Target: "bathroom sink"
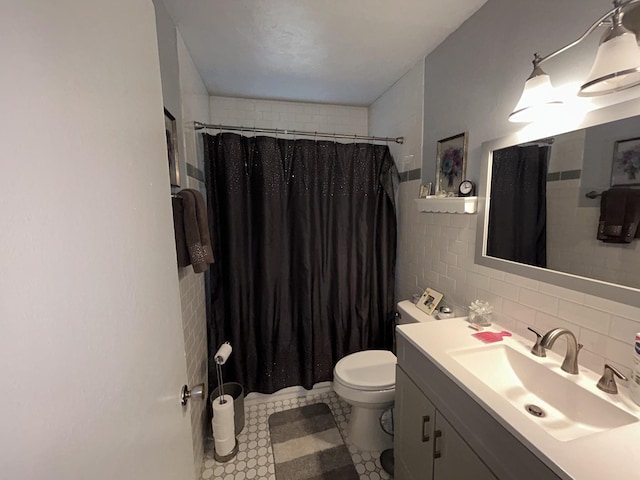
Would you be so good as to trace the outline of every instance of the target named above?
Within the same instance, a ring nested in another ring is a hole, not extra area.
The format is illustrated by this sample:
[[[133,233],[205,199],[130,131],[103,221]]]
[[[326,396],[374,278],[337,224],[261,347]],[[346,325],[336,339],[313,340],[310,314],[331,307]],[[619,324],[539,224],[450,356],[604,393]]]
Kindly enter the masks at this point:
[[[549,434],[561,441],[569,441],[636,422],[638,419],[592,392],[578,385],[571,379],[543,364],[535,357],[526,355],[504,343],[497,343],[489,345],[450,352],[451,357],[491,389],[500,395]]]

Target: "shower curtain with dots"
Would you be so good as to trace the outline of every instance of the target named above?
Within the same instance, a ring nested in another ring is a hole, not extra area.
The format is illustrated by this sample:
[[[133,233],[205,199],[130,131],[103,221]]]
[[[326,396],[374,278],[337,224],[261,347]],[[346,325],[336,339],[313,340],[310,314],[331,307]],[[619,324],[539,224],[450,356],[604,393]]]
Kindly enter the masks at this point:
[[[391,349],[395,313],[394,290],[396,246],[396,224],[394,189],[398,174],[387,146],[364,143],[345,144],[327,141],[281,139],[263,136],[247,137],[231,133],[204,135],[205,169],[210,226],[216,263],[212,265],[207,291],[209,363],[210,387],[216,386],[213,354],[222,342],[229,341],[233,347],[233,353],[223,368],[225,381],[238,381],[247,392],[271,393],[285,387],[299,385],[308,389],[318,382],[331,380],[334,363],[347,354],[364,349]]]

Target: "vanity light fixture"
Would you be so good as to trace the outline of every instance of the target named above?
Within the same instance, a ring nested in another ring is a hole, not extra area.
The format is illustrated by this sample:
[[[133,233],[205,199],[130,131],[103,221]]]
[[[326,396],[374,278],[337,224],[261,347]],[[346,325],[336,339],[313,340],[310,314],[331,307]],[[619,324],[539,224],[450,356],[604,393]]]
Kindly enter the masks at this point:
[[[514,110],[509,117],[509,121],[517,123],[528,123],[543,118],[548,118],[554,110],[561,108],[564,103],[552,86],[549,75],[542,70],[539,65],[544,59],[535,52],[533,63],[534,66],[533,71],[526,81],[522,95]]]
[[[530,122],[547,115],[552,111],[563,105],[563,101],[553,89],[549,76],[540,68],[541,64],[575,46],[580,43],[601,25],[607,25],[607,30],[600,41],[595,60],[587,79],[580,88],[577,96],[586,97],[598,96],[621,91],[635,86],[640,85],[640,53],[635,34],[627,29],[622,22],[624,10],[640,1],[640,0],[613,0],[614,8],[602,16],[591,25],[583,35],[573,42],[545,56],[534,54],[533,71],[526,81],[522,96],[508,119],[512,122]]]

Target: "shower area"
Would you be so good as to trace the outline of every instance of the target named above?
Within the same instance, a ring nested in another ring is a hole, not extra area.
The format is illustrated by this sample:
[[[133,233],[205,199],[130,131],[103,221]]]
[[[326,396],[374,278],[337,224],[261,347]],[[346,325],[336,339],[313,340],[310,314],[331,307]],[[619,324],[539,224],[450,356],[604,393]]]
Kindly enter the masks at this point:
[[[363,349],[391,349],[394,323],[394,273],[396,246],[396,226],[394,189],[397,173],[387,145],[359,139],[356,134],[345,138],[322,138],[322,131],[305,137],[299,133],[281,139],[277,131],[268,135],[252,129],[226,126],[217,132],[215,128],[204,129],[203,138],[206,195],[215,261],[211,268],[206,288],[209,377],[210,390],[216,388],[214,353],[221,343],[229,341],[235,350],[225,366],[225,381],[239,382],[247,392],[272,393],[287,387],[300,386],[310,390],[316,383],[331,381],[334,364],[346,355]]]
[[[233,478],[273,478],[273,461],[266,420],[274,412],[321,402],[330,406],[337,425],[345,438],[350,415],[349,407],[330,390],[334,365],[340,358],[355,351],[374,348],[391,349],[395,311],[394,284],[396,245],[396,216],[394,194],[397,172],[388,147],[398,139],[372,139],[368,137],[368,108],[210,97],[210,123],[232,128],[197,128],[197,169],[188,168],[188,184],[194,187],[193,177],[198,176],[198,188],[206,197],[215,261],[205,275],[195,275],[185,268],[181,284],[187,294],[203,280],[204,294],[193,308],[206,310],[206,351],[189,361],[209,371],[208,392],[218,387],[213,355],[222,342],[230,341],[234,351],[222,368],[225,382],[238,382],[245,390],[245,427],[237,438],[241,450],[233,460],[222,464],[213,458],[209,404],[200,421],[205,442],[201,478],[210,478],[232,469]],[[364,452],[348,447],[361,478],[388,478],[374,452]],[[253,128],[259,117],[279,118],[266,124],[268,128]],[[298,131],[307,129],[310,136]]]

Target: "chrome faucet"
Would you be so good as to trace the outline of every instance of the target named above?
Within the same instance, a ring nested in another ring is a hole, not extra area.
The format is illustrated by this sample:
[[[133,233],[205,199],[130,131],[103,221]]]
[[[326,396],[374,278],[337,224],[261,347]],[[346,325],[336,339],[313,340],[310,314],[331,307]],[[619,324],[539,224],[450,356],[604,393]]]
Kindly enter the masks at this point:
[[[527,327],[528,329],[536,335],[536,340],[534,345],[532,346],[531,351],[532,354],[539,357],[546,357],[546,352],[545,350],[540,344],[542,338],[542,334],[541,334],[536,330],[531,327]]]
[[[597,387],[601,390],[607,393],[613,394],[617,394],[618,391],[614,375],[619,377],[621,380],[628,381],[628,378],[614,367],[608,364],[604,364],[604,372],[597,384]]]
[[[576,337],[570,330],[563,328],[554,328],[545,334],[540,341],[540,346],[545,349],[551,348],[555,342],[560,336],[565,335],[567,336],[567,351],[561,369],[566,372],[572,374],[578,374],[578,361],[577,363],[578,354],[583,345],[578,343]]]

